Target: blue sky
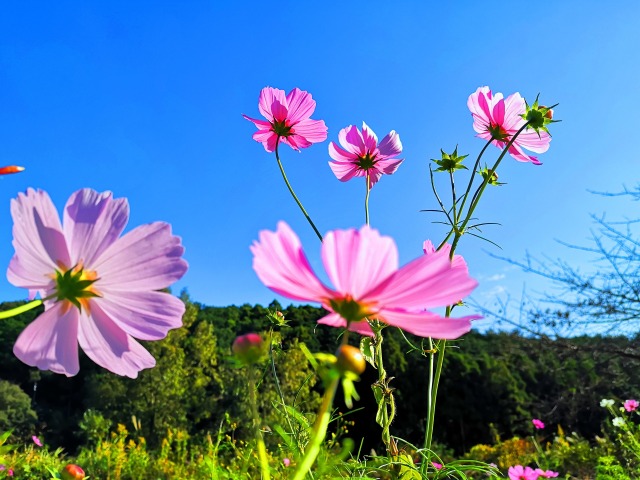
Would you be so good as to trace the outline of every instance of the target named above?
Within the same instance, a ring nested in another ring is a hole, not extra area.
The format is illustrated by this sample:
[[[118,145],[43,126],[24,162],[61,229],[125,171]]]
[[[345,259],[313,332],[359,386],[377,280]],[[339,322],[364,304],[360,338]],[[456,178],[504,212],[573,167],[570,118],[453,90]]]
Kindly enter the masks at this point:
[[[498,173],[505,186],[488,191],[477,213],[482,221],[502,223],[484,232],[504,249],[465,237],[459,251],[468,261],[472,275],[482,282],[474,297],[488,306],[505,295],[519,296],[522,289],[545,290],[546,284],[490,256],[488,252],[520,260],[528,252],[592,268],[588,257],[559,245],[554,239],[586,244],[592,224],[588,213],[635,217],[637,203],[594,196],[587,190],[614,191],[638,183],[640,166],[635,150],[640,99],[638,63],[640,3],[625,0],[605,9],[596,1],[538,2],[494,2],[490,8],[475,2],[323,2],[4,2],[0,9],[0,165],[19,164],[27,171],[0,179],[0,266],[7,265],[12,254],[9,200],[30,186],[47,190],[61,210],[70,193],[82,187],[113,191],[116,197],[128,197],[131,208],[130,227],[157,220],[169,221],[183,240],[191,270],[174,290],[188,289],[193,299],[209,305],[268,303],[275,297],[253,274],[249,247],[261,229],[274,229],[278,220],[286,220],[299,234],[315,267],[319,268],[319,244],[285,188],[274,158],[250,138],[255,129],[241,114],[258,117],[257,100],[260,89],[268,85],[288,91],[296,86],[311,93],[318,104],[313,117],[327,122],[329,139],[299,153],[283,147],[282,159],[291,182],[321,231],[363,225],[364,180],[339,183],[328,167],[328,144],[345,125],[366,123],[381,137],[394,128],[403,140],[405,161],[396,174],[384,178],[374,187],[370,201],[372,225],[397,240],[402,263],[420,255],[423,239],[440,240],[445,232],[420,210],[437,207],[427,180],[429,159],[455,147],[474,158],[484,145],[474,134],[466,100],[482,84],[506,95],[518,91],[530,101],[540,92],[543,103],[558,103],[550,151],[540,156],[543,166],[519,163],[507,156]],[[0,281],[1,300],[24,298],[27,293]],[[491,148],[486,159],[495,159],[499,151]]]

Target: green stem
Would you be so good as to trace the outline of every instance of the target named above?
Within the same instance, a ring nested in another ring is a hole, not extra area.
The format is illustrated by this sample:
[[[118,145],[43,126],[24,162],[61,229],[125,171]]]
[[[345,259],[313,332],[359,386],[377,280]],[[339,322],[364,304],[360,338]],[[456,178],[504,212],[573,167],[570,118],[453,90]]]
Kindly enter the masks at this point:
[[[273,330],[271,330],[269,337],[270,344],[269,349],[269,357],[277,393],[280,399],[284,412],[285,418],[289,427],[289,430],[293,436],[294,434],[294,430],[286,406],[285,400],[280,384],[276,369],[274,356],[273,353]],[[296,435],[296,444],[300,451],[300,446],[298,442],[298,438]]]
[[[433,369],[433,357],[435,353],[431,351],[430,366],[429,391],[429,409],[426,428],[424,445],[427,457],[421,467],[421,473],[425,473],[429,463],[430,451],[432,446],[437,394],[442,371],[446,346],[446,340],[439,340],[436,345],[438,356],[435,373]],[[455,223],[438,249],[442,247],[453,233],[454,237],[450,253],[450,259],[452,259],[459,241],[464,232],[467,225],[470,220],[486,186],[511,146],[522,131],[529,125],[528,121],[514,134],[501,153],[493,167],[474,194],[465,218],[459,228],[457,224],[458,218]],[[463,196],[462,202],[457,215],[461,215],[472,187],[474,178],[483,154],[494,139],[490,139],[483,148],[477,158],[466,190]],[[452,307],[447,305],[445,317],[450,317]],[[455,191],[453,194],[455,210]],[[455,188],[451,177],[452,189]]]
[[[432,445],[436,406],[438,388],[442,370],[446,345],[446,340],[441,340],[436,343],[437,356],[437,360],[435,373],[433,377],[433,383],[430,395],[429,403],[430,409],[429,414],[427,431],[425,441],[425,448],[430,450]]]
[[[307,446],[305,454],[292,480],[302,480],[313,465],[320,451],[322,443],[326,435],[331,416],[331,410],[332,406],[340,379],[339,376],[330,381],[329,385],[325,391],[321,405],[318,411],[317,417],[312,432],[312,436]],[[341,344],[346,345],[348,341],[349,331],[345,330],[342,339]]]
[[[471,174],[468,185],[463,196],[462,204],[461,205],[459,211],[462,212],[469,194],[472,187],[475,176],[479,167],[481,158],[488,147],[494,140],[492,137],[485,145],[482,149],[477,158],[473,168]]]
[[[382,346],[383,340],[382,329],[378,325],[374,330],[375,337],[374,341],[375,345],[375,361],[379,376],[378,380],[373,387],[381,390],[381,394],[378,408],[382,415],[382,440],[389,455],[394,456],[398,454],[396,446],[390,435],[390,426],[395,416],[396,411],[395,400],[387,378],[387,373],[384,367],[383,360]]]
[[[458,242],[472,216],[474,211],[477,206],[484,191],[490,180],[501,162],[516,139],[528,126],[530,122],[526,122],[512,137],[501,153],[493,167],[488,173],[487,177],[485,178],[473,197],[466,216],[461,226],[457,230],[452,244],[451,255],[453,255]]]
[[[0,312],[0,319],[4,319],[12,317],[23,313],[39,306],[44,302],[40,299],[36,299],[28,303],[12,309]]]
[[[315,461],[320,451],[321,445],[325,437],[331,414],[331,408],[340,378],[335,378],[330,384],[325,392],[321,406],[318,412],[318,416],[314,425],[312,437],[308,445],[303,458],[292,480],[302,480],[310,469]]]
[[[449,171],[450,177],[450,179],[452,195],[452,213],[454,224],[454,225],[457,224],[458,218],[457,219],[456,202],[457,204],[456,195],[454,177],[453,171]]]
[[[434,372],[434,363],[435,357],[437,350],[434,349],[433,339],[429,336],[429,344],[430,348],[429,355],[429,373],[428,396],[428,410],[427,421],[425,427],[425,437],[424,448],[430,448],[432,440],[430,432],[432,433],[433,429],[430,429],[430,414],[433,409],[432,400],[433,402],[433,394]]]
[[[308,214],[300,201],[296,195],[288,180],[286,175],[281,161],[279,157],[278,149],[279,143],[279,136],[276,142],[275,154],[277,162],[284,180],[291,194],[305,217],[322,243],[322,236],[318,230]]]
[[[370,193],[370,175],[368,170],[367,169],[366,178],[366,186],[365,207],[365,219],[366,225],[370,225],[369,216],[369,205],[368,205]]]
[[[452,228],[450,232],[455,229],[455,224],[453,219],[452,219],[440,198],[435,186],[435,182],[433,172],[431,165],[429,167],[432,190],[437,201],[440,206],[442,211],[447,218]]]
[[[266,450],[260,426],[260,421],[257,407],[256,392],[256,384],[253,366],[250,365],[248,374],[250,403],[253,417],[253,426],[255,430],[259,460],[260,460],[261,474],[262,480],[270,480],[270,473]]]

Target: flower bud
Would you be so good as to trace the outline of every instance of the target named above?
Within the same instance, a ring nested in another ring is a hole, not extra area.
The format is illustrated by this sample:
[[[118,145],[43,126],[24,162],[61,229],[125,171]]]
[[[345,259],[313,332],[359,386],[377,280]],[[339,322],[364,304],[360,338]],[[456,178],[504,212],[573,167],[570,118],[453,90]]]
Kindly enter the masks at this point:
[[[336,356],[337,360],[336,365],[341,372],[351,372],[359,375],[363,373],[366,366],[366,362],[362,353],[359,348],[349,345],[341,345],[336,352]]]
[[[0,167],[0,175],[18,173],[24,170],[24,167],[18,166],[6,166],[4,167]]]
[[[542,105],[539,108],[546,113],[544,113],[544,117],[550,120],[554,119],[553,118],[553,109],[549,108],[545,106]]]
[[[80,480],[85,478],[85,473],[82,468],[77,465],[73,464],[67,464],[61,472],[61,480]]]
[[[261,336],[256,333],[249,333],[237,337],[232,344],[232,351],[237,359],[243,364],[246,365],[252,364],[258,362],[263,356],[265,352],[264,342]]]

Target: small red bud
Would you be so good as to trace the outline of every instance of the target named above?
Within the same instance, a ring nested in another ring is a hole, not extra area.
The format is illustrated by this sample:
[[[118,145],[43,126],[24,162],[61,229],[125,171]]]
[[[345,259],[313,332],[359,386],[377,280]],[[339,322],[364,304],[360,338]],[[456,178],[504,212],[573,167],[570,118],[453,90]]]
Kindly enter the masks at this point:
[[[264,342],[261,336],[256,333],[249,333],[237,337],[232,344],[232,351],[238,360],[244,364],[252,364],[257,362],[264,355]]]
[[[67,464],[63,469],[61,473],[61,480],[81,480],[85,478],[85,473],[82,468],[77,465],[73,464]]]
[[[24,170],[24,167],[18,166],[6,166],[4,167],[0,167],[0,175],[18,173]]]

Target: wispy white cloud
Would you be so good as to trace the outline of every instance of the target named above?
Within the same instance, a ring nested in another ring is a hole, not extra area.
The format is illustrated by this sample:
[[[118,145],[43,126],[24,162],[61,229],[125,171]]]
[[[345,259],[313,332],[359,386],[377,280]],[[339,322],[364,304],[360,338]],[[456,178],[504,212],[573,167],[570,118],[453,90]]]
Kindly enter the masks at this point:
[[[484,278],[485,281],[498,281],[503,279],[507,276],[505,274],[499,273]]]
[[[482,293],[482,296],[486,298],[494,297],[502,295],[506,293],[507,291],[506,287],[501,285],[497,285]]]

